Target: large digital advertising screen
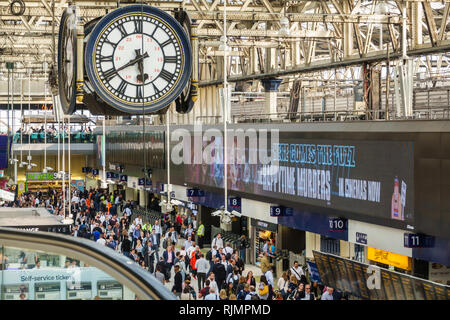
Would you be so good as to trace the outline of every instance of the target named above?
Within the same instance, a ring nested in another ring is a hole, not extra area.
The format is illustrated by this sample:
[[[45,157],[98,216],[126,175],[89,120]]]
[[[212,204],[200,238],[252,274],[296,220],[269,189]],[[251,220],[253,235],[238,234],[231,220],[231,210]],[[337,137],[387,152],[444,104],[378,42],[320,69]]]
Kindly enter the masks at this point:
[[[275,204],[279,199],[297,203],[334,209],[344,212],[350,212],[378,218],[401,221],[412,224],[414,220],[414,162],[413,143],[406,141],[392,141],[297,139],[294,132],[281,135],[277,141],[270,139],[265,146],[251,147],[248,139],[244,144],[236,137],[229,138],[227,152],[227,164],[234,160],[234,164],[227,165],[228,188],[237,192],[247,193],[274,199]],[[224,188],[223,138],[215,137],[210,141],[203,140],[202,150],[204,160],[209,154],[213,161],[199,163],[195,161],[194,152],[190,153],[191,163],[184,164],[184,174],[187,182],[192,185]],[[265,157],[265,163],[260,160]]]

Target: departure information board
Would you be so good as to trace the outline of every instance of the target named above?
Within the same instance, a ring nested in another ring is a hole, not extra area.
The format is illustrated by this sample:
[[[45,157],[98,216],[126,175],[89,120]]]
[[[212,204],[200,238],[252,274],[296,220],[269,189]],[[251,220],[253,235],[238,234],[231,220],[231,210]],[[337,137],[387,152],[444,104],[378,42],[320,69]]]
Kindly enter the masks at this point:
[[[313,251],[314,258],[323,284],[347,293],[355,298],[371,300],[449,300],[450,296],[450,287],[444,285],[386,269],[380,267],[380,288],[369,288],[367,284],[369,283],[371,274],[366,271],[369,265],[334,255],[320,252]]]

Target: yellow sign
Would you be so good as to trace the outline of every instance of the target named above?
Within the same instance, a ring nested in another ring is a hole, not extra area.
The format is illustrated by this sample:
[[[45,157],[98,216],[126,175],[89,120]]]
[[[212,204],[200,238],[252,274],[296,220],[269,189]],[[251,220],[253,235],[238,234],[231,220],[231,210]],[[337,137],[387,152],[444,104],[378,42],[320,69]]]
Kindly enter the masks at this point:
[[[370,247],[367,247],[367,255],[368,259],[374,261],[406,270],[412,270],[412,260],[410,257],[399,254]]]

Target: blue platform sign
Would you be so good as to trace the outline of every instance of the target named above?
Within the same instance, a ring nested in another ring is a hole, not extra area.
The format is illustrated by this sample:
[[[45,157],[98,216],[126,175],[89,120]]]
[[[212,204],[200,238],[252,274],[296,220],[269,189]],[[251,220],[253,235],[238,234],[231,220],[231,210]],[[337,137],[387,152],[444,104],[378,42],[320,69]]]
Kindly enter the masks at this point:
[[[293,214],[293,209],[291,208],[280,206],[271,206],[270,209],[270,216],[274,217],[287,216],[292,216]]]
[[[106,172],[106,178],[108,179],[112,179],[114,177],[114,173],[112,172]]]
[[[330,218],[329,221],[329,230],[332,231],[346,231],[347,229],[347,219],[343,218]]]
[[[356,232],[356,241],[357,243],[367,245],[367,234],[358,232]]]
[[[99,169],[92,169],[92,173],[94,177],[95,176],[99,175]]]
[[[404,236],[404,247],[411,248],[426,248],[433,247],[434,245],[434,238],[435,237],[422,234],[405,233]]]
[[[126,182],[128,180],[128,176],[126,175],[120,175],[120,181]]]
[[[241,210],[241,198],[239,197],[229,197],[228,200],[228,204],[227,204],[230,209],[233,209],[237,211],[237,210]]]
[[[187,195],[187,197],[204,197],[205,195],[205,194],[204,190],[196,189],[186,189]]]

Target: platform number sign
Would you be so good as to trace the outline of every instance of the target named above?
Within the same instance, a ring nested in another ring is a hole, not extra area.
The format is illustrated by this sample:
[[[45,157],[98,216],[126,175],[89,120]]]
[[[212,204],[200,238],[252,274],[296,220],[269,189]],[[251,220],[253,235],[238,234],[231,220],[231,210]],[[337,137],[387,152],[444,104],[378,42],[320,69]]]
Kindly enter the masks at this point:
[[[228,199],[228,207],[232,208],[233,209],[240,209],[241,207],[241,198],[237,197],[231,197],[229,198]]]
[[[274,217],[287,216],[292,216],[293,212],[293,210],[294,209],[281,206],[271,206],[270,209],[270,216]]]
[[[343,231],[347,230],[347,219],[339,218],[330,218],[329,221],[329,230],[332,231]]]
[[[434,245],[434,238],[435,237],[421,234],[404,233],[404,247],[411,248],[420,248],[433,247]]]
[[[270,209],[270,216],[282,216],[282,211],[283,211],[281,206],[271,206]]]
[[[186,189],[187,195],[187,197],[204,197],[205,195],[205,194],[204,190],[196,189]]]

